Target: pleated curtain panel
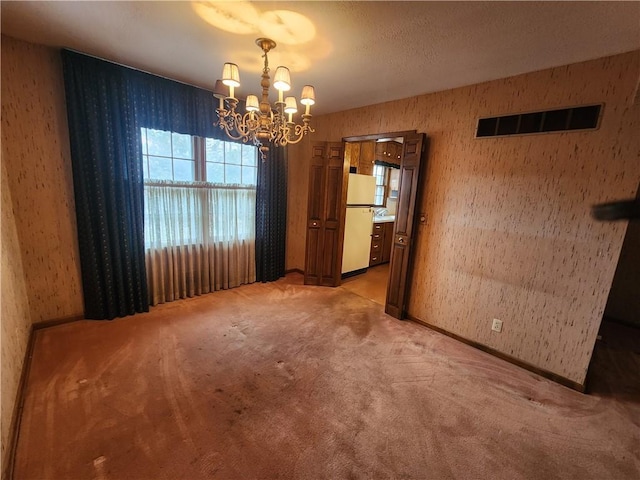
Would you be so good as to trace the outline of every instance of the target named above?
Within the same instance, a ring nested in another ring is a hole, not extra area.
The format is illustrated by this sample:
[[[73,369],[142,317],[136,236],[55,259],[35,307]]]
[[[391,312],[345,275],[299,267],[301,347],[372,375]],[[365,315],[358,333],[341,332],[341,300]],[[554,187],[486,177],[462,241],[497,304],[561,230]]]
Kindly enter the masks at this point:
[[[254,282],[256,278],[255,239],[255,188],[237,185],[200,184],[176,182],[166,182],[162,184],[145,186],[145,205],[146,267],[152,305]]]
[[[272,148],[270,152],[274,159],[258,166],[257,187],[172,182],[144,185],[141,127],[219,140],[229,141],[220,130],[214,127],[216,103],[212,92],[169,80],[64,49],[62,55],[69,127],[77,222],[86,319],[109,319],[146,311],[151,305],[256,281],[270,281],[284,275],[286,210],[286,153],[283,148]]]
[[[258,281],[265,282],[274,281],[285,275],[286,251],[287,186],[287,175],[288,153],[286,148],[271,146],[268,159],[258,164],[258,174],[256,208],[256,276]]]

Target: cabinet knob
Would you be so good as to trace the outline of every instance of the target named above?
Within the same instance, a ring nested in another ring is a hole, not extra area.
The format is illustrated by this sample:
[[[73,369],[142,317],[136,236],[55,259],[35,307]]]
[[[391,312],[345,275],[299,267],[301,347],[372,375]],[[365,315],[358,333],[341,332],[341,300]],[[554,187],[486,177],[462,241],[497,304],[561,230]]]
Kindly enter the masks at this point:
[[[404,238],[400,237],[398,240],[398,244],[399,243],[403,244],[404,242]]]
[[[317,226],[317,222],[313,222],[312,225],[313,226]]]

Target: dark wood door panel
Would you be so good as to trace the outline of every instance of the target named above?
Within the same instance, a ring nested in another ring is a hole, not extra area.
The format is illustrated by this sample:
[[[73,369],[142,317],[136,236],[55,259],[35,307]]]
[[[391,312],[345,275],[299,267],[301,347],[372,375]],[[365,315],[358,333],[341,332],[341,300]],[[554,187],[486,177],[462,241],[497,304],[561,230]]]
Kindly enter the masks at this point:
[[[415,166],[401,169],[396,219],[395,231],[398,233],[408,234],[407,233],[413,220],[414,219],[408,215],[411,209],[411,203],[412,199],[415,195],[412,188],[414,178],[417,172]]]
[[[341,196],[335,193],[340,192],[343,180],[343,165],[330,165],[327,169],[327,183],[326,187],[327,191],[326,200],[325,221],[339,222],[341,215]]]
[[[324,180],[324,167],[321,165],[311,165],[310,170],[310,175],[308,209],[308,218],[320,221],[323,214],[323,202],[324,198],[323,194]]]
[[[401,318],[403,311],[403,303],[404,295],[402,294],[406,285],[405,265],[408,264],[408,249],[403,245],[396,245],[392,251],[387,292],[387,298],[385,308],[385,312],[397,318]]]
[[[306,264],[305,269],[305,283],[316,284],[319,280],[320,267],[318,263],[320,256],[318,252],[321,248],[320,241],[320,228],[310,228],[307,232]]]
[[[335,286],[340,285],[340,274],[342,258],[341,237],[344,227],[344,218],[343,205],[346,201],[346,178],[348,174],[349,164],[345,163],[342,144],[321,142],[313,145],[309,174],[309,186],[306,253],[305,264],[305,284]]]
[[[337,236],[337,230],[331,230],[327,229],[324,233],[323,244],[324,249],[322,261],[322,277],[320,280],[320,284],[324,286],[334,286],[335,266],[335,259],[337,252],[338,239]]]
[[[409,134],[404,137],[396,217],[391,254],[390,271],[385,312],[401,320],[406,315],[405,304],[409,287],[408,278],[410,271],[410,261],[413,238],[413,228],[415,216],[415,207],[418,191],[424,138],[424,134]]]

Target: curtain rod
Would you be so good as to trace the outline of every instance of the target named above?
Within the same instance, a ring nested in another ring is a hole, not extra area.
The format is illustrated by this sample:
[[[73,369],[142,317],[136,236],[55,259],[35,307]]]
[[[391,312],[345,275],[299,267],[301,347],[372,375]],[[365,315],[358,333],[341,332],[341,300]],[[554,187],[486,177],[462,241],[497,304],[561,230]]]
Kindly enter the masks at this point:
[[[213,90],[182,81],[171,78],[128,65],[111,60],[106,59],[101,57],[76,50],[69,48],[64,47],[60,50],[66,50],[70,52],[89,57],[112,64],[118,66],[142,73],[150,75],[178,83],[188,86],[204,90],[213,94]]]

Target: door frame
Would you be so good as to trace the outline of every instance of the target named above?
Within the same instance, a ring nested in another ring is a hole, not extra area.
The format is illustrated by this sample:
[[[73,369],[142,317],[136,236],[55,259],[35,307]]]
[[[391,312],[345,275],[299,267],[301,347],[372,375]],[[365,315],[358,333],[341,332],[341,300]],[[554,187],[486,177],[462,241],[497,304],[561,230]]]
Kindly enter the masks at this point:
[[[418,134],[417,130],[404,131],[390,132],[357,136],[342,137],[343,144],[349,143],[383,139],[392,138],[405,137],[410,135],[414,136]],[[408,267],[405,272],[404,285],[406,283],[413,269],[413,261],[416,255],[410,255],[408,259]],[[396,318],[403,319],[406,313],[402,307],[399,312],[392,308],[392,311],[386,311]],[[416,220],[419,216],[419,209],[416,208],[413,213],[413,218],[410,220],[415,224]],[[385,299],[385,309],[388,310],[389,292],[388,287]],[[419,183],[416,194],[416,201],[418,201],[420,196],[420,187]],[[346,197],[340,208],[346,211]],[[425,146],[423,143],[421,156],[424,156]],[[427,142],[427,137],[423,133],[423,142]],[[421,165],[421,170],[425,168],[425,165]],[[401,161],[401,163],[404,159],[404,152]],[[398,194],[399,198],[401,194],[399,190]],[[344,236],[344,230],[340,233]],[[395,227],[394,232],[395,235]]]

